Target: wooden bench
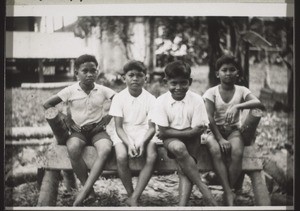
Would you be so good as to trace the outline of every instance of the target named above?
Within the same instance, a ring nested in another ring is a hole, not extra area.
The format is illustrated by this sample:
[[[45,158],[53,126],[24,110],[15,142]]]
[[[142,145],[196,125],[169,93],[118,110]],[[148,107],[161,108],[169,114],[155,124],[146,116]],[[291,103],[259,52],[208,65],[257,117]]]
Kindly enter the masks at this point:
[[[54,109],[48,109],[45,114],[47,120],[54,133],[57,143],[53,145],[51,145],[44,155],[38,158],[38,182],[40,185],[40,192],[37,206],[56,206],[60,173],[63,169],[63,173],[72,180],[75,180],[68,154],[67,149],[64,143],[68,136],[67,128],[60,116],[58,111]],[[251,180],[252,184],[255,202],[255,205],[260,206],[270,206],[270,200],[269,195],[262,173],[263,168],[262,163],[262,158],[258,156],[254,148],[251,144],[253,143],[253,135],[260,119],[259,112],[252,111],[252,114],[247,116],[244,121],[245,129],[243,134],[245,135],[246,145],[251,145],[245,147],[242,164],[243,173],[248,174]],[[155,171],[159,173],[165,172],[169,172],[171,173],[177,170],[177,166],[175,160],[168,158],[166,149],[163,147],[162,143],[157,143],[158,153],[157,162],[155,166]],[[201,145],[197,159],[197,165],[200,172],[206,172],[212,170],[212,165],[210,155],[205,145]],[[89,169],[90,169],[97,155],[95,148],[91,146],[86,146],[83,152],[83,157]],[[106,164],[104,170],[111,171],[117,171],[116,160],[114,151],[113,150]],[[132,171],[133,170],[139,171],[144,165],[145,160],[140,158],[130,159],[129,165]]]
[[[38,162],[39,174],[40,178],[37,180],[41,182],[40,194],[38,202],[38,206],[55,206],[59,182],[59,178],[60,170],[72,170],[66,147],[61,145],[52,145],[41,160]],[[262,176],[262,159],[257,155],[253,146],[245,147],[242,165],[242,169],[251,178],[254,196],[256,205],[261,206],[266,206],[270,204],[269,194],[264,180]],[[155,171],[160,172],[169,172],[171,173],[177,170],[177,166],[175,160],[168,158],[167,153],[162,144],[158,144],[158,159],[155,167]],[[198,161],[197,165],[200,172],[206,172],[212,170],[212,165],[209,153],[205,145],[201,145],[197,160]],[[88,146],[84,148],[83,157],[89,169],[90,169],[97,155],[95,148],[91,146]],[[116,160],[114,152],[112,152],[105,166],[104,170],[113,171],[117,171]],[[130,159],[130,169],[139,171],[144,165],[144,159],[139,158]]]

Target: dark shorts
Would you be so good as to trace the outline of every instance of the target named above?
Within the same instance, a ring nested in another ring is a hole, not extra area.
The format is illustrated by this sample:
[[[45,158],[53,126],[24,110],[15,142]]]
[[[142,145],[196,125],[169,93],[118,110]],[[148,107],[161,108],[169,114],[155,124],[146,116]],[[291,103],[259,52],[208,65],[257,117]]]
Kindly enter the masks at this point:
[[[198,139],[194,139],[193,141],[189,140],[179,139],[165,139],[167,140],[163,140],[164,147],[167,149],[167,155],[170,159],[174,159],[176,158],[174,154],[168,149],[168,145],[173,141],[178,140],[176,141],[180,141],[185,144],[186,147],[189,154],[192,156],[196,163],[197,163],[197,153],[199,152],[200,144],[200,140]]]
[[[80,139],[86,142],[87,145],[93,146],[98,140],[105,139],[111,140],[110,137],[105,130],[98,132],[94,130],[96,128],[93,128],[89,130],[83,130],[80,132],[78,132],[72,129],[71,134],[69,138],[75,137]]]
[[[235,131],[239,131],[239,128],[236,126],[224,127],[226,126],[221,125],[217,125],[220,132],[223,137],[223,138],[227,139],[229,136],[231,134]]]
[[[223,138],[227,140],[229,137],[230,136],[240,136],[241,132],[240,134],[240,128],[239,130],[238,126],[225,127],[222,125],[217,125],[218,129],[221,134]],[[206,138],[201,139],[201,143],[204,144],[206,144],[208,140],[208,136],[206,136]],[[208,130],[207,134],[213,136],[215,140],[216,139],[214,135],[211,130]]]

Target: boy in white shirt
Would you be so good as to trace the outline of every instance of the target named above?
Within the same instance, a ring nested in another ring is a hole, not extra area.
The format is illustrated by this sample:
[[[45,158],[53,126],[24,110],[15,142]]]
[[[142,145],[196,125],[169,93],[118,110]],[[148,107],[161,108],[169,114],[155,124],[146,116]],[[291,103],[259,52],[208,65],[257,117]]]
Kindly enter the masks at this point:
[[[153,114],[153,121],[158,125],[159,129],[158,137],[163,141],[164,146],[168,151],[169,157],[175,159],[180,168],[179,175],[180,182],[179,189],[179,206],[185,206],[187,202],[192,187],[192,183],[196,184],[208,204],[215,207],[217,204],[208,188],[201,180],[196,163],[196,154],[200,146],[200,136],[206,129],[209,122],[205,108],[204,102],[200,95],[199,95],[188,90],[192,82],[192,78],[190,78],[191,70],[189,65],[181,61],[175,61],[167,65],[165,69],[165,80],[170,91],[157,98]]]
[[[129,198],[125,202],[130,206],[138,206],[138,200],[149,181],[152,175],[157,155],[156,143],[154,141],[153,137],[155,133],[155,125],[151,120],[151,116],[152,108],[155,102],[155,97],[143,88],[146,78],[146,68],[142,62],[132,60],[128,62],[123,68],[124,75],[123,77],[127,87],[115,96],[112,102],[109,114],[114,117],[116,130],[117,134],[120,139],[113,139],[117,162],[119,176],[127,192]],[[132,158],[143,156],[145,156],[146,162],[138,178],[137,184],[135,189],[133,189],[132,178],[131,172],[129,168],[129,160],[128,155]]]
[[[77,206],[82,205],[83,201],[89,194],[95,198],[95,193],[93,189],[93,185],[103,170],[105,162],[112,149],[112,142],[105,130],[106,125],[110,122],[112,116],[104,115],[103,109],[103,105],[107,100],[111,100],[115,93],[114,91],[101,85],[96,84],[95,81],[98,75],[98,62],[94,56],[85,54],[86,55],[79,56],[75,61],[75,73],[79,81],[73,85],[67,87],[48,99],[43,105],[45,109],[52,107],[54,107],[61,102],[67,102],[69,112],[69,116],[64,116],[67,126],[71,132],[70,136],[66,142],[67,149],[73,170],[83,186],[83,188],[77,196],[72,206]],[[82,151],[86,145],[94,145],[98,155],[88,175],[88,169],[86,164],[82,157]]]

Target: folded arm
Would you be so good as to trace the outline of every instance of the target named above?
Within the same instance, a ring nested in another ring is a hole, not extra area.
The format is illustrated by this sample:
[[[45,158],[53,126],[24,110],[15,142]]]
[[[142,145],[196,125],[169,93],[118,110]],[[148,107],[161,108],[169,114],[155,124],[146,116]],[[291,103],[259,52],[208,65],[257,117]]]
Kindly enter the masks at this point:
[[[163,140],[169,138],[170,138],[189,139],[194,137],[199,136],[206,130],[206,126],[199,126],[192,128],[188,128],[180,130],[168,127],[165,127],[159,126],[159,129],[158,138]]]

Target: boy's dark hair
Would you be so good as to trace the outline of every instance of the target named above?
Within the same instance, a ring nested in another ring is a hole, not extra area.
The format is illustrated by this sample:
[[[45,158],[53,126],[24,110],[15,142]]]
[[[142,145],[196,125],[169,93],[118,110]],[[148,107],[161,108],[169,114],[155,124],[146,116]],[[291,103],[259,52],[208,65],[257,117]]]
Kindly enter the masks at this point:
[[[74,65],[76,70],[78,70],[81,64],[85,63],[86,62],[93,62],[97,65],[95,66],[98,66],[98,63],[95,57],[95,56],[87,54],[85,54],[80,56],[75,60]]]
[[[144,62],[133,60],[132,60],[128,62],[124,65],[123,70],[123,72],[125,75],[128,71],[132,70],[136,70],[140,72],[143,72],[145,74],[147,73],[147,69],[143,63]]]
[[[172,62],[168,64],[167,65],[165,68],[165,77],[168,78],[173,78],[180,77],[184,78],[189,79],[191,74],[191,70],[190,65],[180,60],[178,60],[173,62]]]
[[[224,55],[223,55],[219,58],[217,60],[215,66],[217,72],[220,69],[222,65],[227,64],[232,64],[237,68],[239,72],[241,71],[241,67],[239,63],[237,61],[236,57],[235,57],[231,55],[226,54]]]

